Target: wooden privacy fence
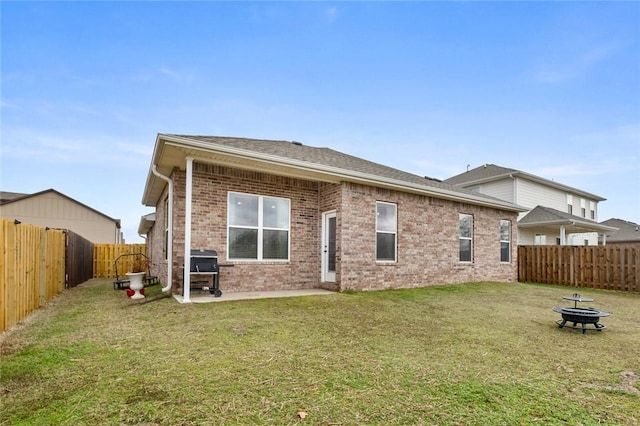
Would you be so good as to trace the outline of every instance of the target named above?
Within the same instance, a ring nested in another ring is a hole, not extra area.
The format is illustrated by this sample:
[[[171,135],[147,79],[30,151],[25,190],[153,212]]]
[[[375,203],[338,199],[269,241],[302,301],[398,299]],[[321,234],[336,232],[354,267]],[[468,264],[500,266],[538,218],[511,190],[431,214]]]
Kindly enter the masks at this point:
[[[69,230],[66,230],[65,266],[66,276],[66,287],[74,287],[92,278],[93,276],[93,248],[94,244],[77,234]]]
[[[518,246],[518,280],[522,282],[533,282],[578,287],[636,292],[640,292],[640,244],[612,245],[602,246]]]
[[[147,249],[146,244],[94,244],[93,259],[94,266],[93,268],[94,278],[116,278],[114,262],[117,257],[123,254],[134,253],[141,253],[147,256]],[[121,259],[118,263],[118,271],[121,276],[126,272],[131,270],[136,256],[128,256]]]
[[[0,332],[5,330],[16,323],[41,306],[47,301],[65,289],[65,231],[61,230],[47,229],[28,224],[17,224],[10,220],[2,219],[0,225],[0,239],[3,249],[0,258]]]

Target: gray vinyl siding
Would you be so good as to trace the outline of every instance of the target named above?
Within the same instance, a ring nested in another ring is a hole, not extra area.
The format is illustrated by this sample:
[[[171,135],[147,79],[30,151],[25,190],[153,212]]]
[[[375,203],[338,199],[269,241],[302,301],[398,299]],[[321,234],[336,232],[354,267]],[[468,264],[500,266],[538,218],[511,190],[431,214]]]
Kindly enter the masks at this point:
[[[514,191],[514,180],[509,178],[503,180],[485,183],[480,186],[479,192],[499,199],[511,202],[515,202]]]

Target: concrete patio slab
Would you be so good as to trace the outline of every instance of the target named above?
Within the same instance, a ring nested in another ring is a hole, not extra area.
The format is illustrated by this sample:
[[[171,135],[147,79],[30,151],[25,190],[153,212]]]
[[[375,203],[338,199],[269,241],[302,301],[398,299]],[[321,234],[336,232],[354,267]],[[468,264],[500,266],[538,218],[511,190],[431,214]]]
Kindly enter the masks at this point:
[[[291,290],[269,291],[241,292],[223,292],[222,297],[215,297],[207,292],[203,292],[195,291],[190,294],[191,303],[207,303],[256,299],[273,298],[294,297],[320,295],[327,295],[336,294],[336,292],[322,289],[305,289],[301,290]],[[174,298],[180,303],[185,303],[184,299],[182,295],[174,295]]]

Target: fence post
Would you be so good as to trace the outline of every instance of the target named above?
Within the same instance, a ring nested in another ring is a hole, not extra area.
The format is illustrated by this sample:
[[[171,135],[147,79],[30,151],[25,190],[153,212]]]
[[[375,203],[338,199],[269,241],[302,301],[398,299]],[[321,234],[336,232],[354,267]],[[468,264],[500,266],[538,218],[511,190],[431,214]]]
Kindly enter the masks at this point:
[[[38,287],[38,306],[43,306],[46,300],[46,273],[47,251],[47,232],[45,229],[41,229],[39,233],[40,233],[40,249],[38,266],[39,270]]]

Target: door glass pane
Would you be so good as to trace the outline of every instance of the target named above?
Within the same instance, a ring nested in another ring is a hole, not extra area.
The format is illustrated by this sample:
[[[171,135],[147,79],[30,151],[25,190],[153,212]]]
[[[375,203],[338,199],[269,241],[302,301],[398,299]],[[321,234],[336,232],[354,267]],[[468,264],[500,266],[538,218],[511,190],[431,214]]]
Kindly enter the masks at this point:
[[[337,218],[333,217],[328,219],[328,236],[327,240],[328,260],[328,271],[335,272],[336,268],[336,219]]]

